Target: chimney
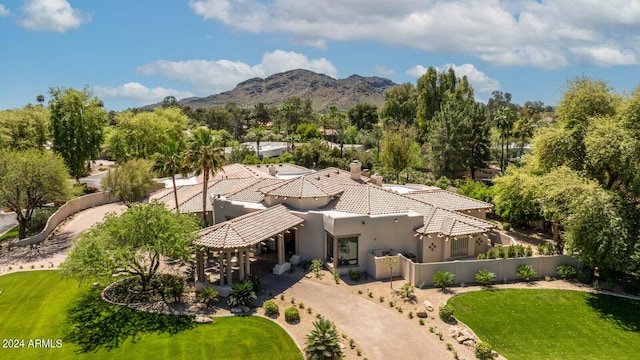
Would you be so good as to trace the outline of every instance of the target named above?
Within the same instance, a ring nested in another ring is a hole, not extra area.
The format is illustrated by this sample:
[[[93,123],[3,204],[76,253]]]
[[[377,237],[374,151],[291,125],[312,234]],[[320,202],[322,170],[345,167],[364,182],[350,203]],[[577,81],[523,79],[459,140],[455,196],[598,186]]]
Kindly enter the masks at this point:
[[[383,177],[381,176],[377,173],[374,174],[374,175],[370,177],[370,183],[371,183],[379,187],[383,187],[382,186]]]
[[[269,174],[270,176],[274,176],[275,178],[276,174],[276,170],[274,165],[270,165],[268,166]]]
[[[358,160],[354,160],[350,165],[350,170],[351,178],[354,180],[360,180],[361,172],[361,164]]]

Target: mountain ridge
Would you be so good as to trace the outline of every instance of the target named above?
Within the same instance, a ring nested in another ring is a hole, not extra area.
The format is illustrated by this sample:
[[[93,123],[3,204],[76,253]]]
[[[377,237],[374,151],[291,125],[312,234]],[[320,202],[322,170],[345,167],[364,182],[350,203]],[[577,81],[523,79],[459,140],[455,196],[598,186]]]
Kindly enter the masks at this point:
[[[243,107],[251,107],[259,103],[278,106],[282,105],[286,99],[292,96],[311,99],[314,110],[319,111],[327,109],[331,105],[335,105],[341,110],[346,110],[358,103],[363,102],[381,106],[384,101],[384,92],[397,84],[388,79],[374,76],[366,77],[356,74],[343,79],[336,79],[330,76],[303,69],[297,69],[271,75],[265,78],[256,77],[242,81],[231,90],[203,97],[192,97],[178,100],[179,106],[187,106],[193,109],[223,106],[229,103],[234,103]],[[156,107],[162,105],[160,103],[145,106],[144,108]]]

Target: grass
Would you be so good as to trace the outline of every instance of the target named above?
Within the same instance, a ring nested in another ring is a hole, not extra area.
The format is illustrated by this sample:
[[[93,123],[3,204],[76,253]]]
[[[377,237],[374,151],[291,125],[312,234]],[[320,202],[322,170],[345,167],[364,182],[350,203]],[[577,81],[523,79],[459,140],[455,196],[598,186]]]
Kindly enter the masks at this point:
[[[99,297],[99,292],[91,289],[87,286],[79,287],[75,281],[61,279],[57,271],[33,271],[0,276],[0,333],[3,339],[14,339],[25,340],[25,347],[9,349],[0,347],[0,358],[23,359],[147,359],[167,358],[178,359],[212,358],[231,359],[302,359],[302,354],[288,334],[274,322],[260,317],[229,317],[215,318],[215,324],[198,325],[189,317],[150,314],[104,303]],[[62,339],[62,348],[28,348],[28,342],[32,339],[51,339],[54,344],[57,339]]]
[[[19,225],[17,225],[11,229],[6,233],[4,235],[0,236],[0,242],[1,242],[13,239],[18,237],[19,235]]]
[[[454,308],[456,318],[471,327],[481,340],[486,341],[499,353],[510,359],[640,359],[640,306],[640,302],[606,295],[564,290],[502,289],[471,292],[458,295],[448,301]]]

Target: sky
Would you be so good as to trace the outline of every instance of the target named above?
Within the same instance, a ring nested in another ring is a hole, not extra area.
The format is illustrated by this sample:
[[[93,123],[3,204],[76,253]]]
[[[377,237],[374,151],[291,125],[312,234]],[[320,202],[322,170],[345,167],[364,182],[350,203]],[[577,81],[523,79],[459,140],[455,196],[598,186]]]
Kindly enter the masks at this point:
[[[431,66],[443,71],[452,66],[458,76],[467,76],[479,101],[487,102],[493,91],[510,92],[514,102],[541,101],[548,105],[556,105],[569,79],[581,76],[606,81],[616,93],[628,93],[640,85],[640,0],[457,0],[183,0],[0,0],[0,109],[23,107],[43,94],[48,101],[48,90],[53,87],[91,88],[109,110],[121,110],[157,102],[170,95],[180,99],[193,96],[207,96],[232,89],[239,82],[255,77],[265,77],[282,71],[303,68],[341,79],[353,74],[386,77],[397,83],[414,83]]]

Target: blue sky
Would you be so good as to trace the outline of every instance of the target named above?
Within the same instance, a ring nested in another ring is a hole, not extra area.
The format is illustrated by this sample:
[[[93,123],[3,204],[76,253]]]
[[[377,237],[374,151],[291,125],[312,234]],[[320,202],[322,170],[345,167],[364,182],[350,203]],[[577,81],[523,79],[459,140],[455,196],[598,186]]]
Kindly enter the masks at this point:
[[[479,100],[486,101],[494,90],[510,92],[517,103],[539,100],[554,106],[568,78],[583,75],[608,82],[616,92],[632,92],[640,83],[640,1],[634,0],[520,0],[516,1],[368,0],[192,0],[188,1],[116,0],[0,0],[0,109],[22,107],[42,93],[48,100],[49,87],[91,87],[109,110],[120,110],[160,101],[169,94],[177,97],[206,96],[233,88],[239,81],[302,67],[340,79],[355,74],[386,77],[398,83],[413,82],[431,65],[443,70],[453,65],[457,75],[467,75]]]

